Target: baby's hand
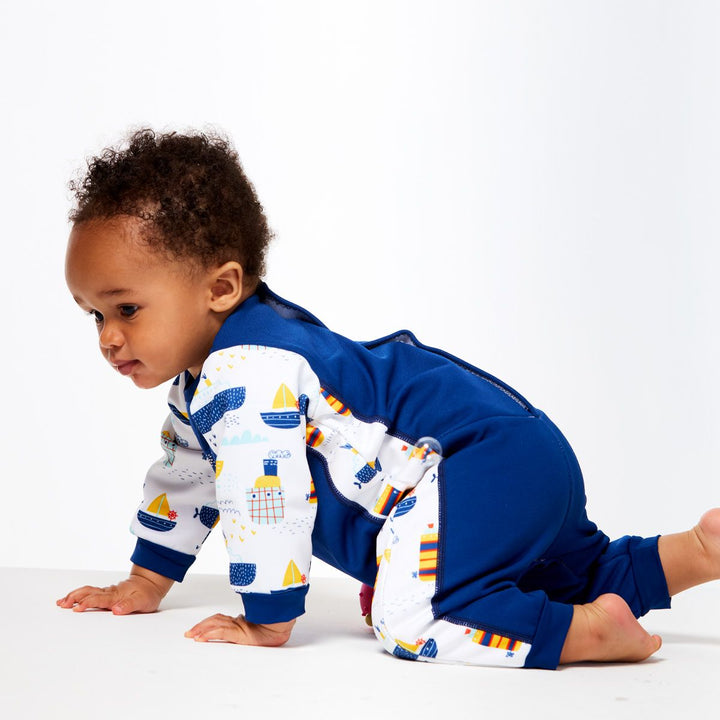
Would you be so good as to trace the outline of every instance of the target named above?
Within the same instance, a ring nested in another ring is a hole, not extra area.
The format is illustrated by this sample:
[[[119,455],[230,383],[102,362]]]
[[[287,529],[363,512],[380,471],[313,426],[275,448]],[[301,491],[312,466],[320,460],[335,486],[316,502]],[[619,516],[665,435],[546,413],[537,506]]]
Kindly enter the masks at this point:
[[[193,639],[198,642],[206,642],[210,641],[269,647],[277,647],[283,645],[289,640],[295,620],[271,624],[257,624],[248,622],[243,616],[233,617],[221,614],[217,614],[202,621],[185,633],[185,637]]]
[[[82,612],[89,609],[111,610],[115,615],[124,615],[132,613],[150,613],[157,610],[162,599],[173,584],[172,580],[151,571],[134,566],[129,578],[115,585],[104,587],[85,586],[74,590],[56,603],[59,607],[71,609],[76,612]]]

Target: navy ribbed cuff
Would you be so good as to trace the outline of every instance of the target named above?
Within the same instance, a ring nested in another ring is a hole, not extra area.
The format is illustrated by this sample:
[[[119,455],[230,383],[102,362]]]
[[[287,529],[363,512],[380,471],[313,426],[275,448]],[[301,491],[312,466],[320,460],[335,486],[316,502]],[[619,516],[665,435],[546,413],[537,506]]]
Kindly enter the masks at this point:
[[[130,560],[137,565],[179,582],[183,580],[187,571],[196,559],[194,555],[187,554],[155,544],[138,537],[135,549]]]
[[[631,558],[633,572],[641,606],[641,614],[643,615],[654,609],[667,609],[672,605],[668,590],[667,583],[658,552],[658,544],[659,536],[650,538],[642,538],[634,537],[630,538],[628,551]]]
[[[236,591],[242,596],[246,619],[250,622],[266,624],[289,621],[305,613],[305,598],[309,588],[308,584],[304,586],[271,593],[248,593]]]

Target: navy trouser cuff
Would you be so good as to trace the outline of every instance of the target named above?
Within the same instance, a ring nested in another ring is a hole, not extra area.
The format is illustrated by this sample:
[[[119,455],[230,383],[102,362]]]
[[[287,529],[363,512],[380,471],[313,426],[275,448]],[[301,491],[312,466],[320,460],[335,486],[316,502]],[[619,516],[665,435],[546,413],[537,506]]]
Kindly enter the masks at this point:
[[[535,635],[532,642],[532,646],[525,663],[526,668],[556,669],[559,663],[560,657],[573,615],[573,605],[560,603],[547,600],[542,610]]]
[[[667,583],[658,552],[658,544],[659,536],[651,538],[631,538],[629,549],[637,590],[640,602],[642,615],[654,609],[665,609],[670,607],[671,601],[668,590]]]

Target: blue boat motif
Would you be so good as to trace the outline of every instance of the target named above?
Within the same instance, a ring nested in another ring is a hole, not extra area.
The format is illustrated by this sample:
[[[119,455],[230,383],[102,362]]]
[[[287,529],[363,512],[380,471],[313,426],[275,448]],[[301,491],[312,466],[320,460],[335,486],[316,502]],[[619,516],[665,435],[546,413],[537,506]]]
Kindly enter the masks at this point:
[[[272,406],[272,411],[259,413],[264,423],[271,427],[282,429],[291,429],[300,426],[301,416],[297,400],[286,384],[281,384],[275,396]]]
[[[178,515],[170,509],[166,494],[163,493],[152,501],[148,506],[146,511],[139,509],[137,515],[138,521],[145,527],[149,529],[161,532],[166,532],[172,530],[177,524],[174,518]]]
[[[396,646],[393,651],[393,655],[401,659],[414,660],[421,658],[434,659],[438,654],[438,647],[436,641],[431,638],[424,642],[420,641],[420,644],[409,644],[396,639]]]

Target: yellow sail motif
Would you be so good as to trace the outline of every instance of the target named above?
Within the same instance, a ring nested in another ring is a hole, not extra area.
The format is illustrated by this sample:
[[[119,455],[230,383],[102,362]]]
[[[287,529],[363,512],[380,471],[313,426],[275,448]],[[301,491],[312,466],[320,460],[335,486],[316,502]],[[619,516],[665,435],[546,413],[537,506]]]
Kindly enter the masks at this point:
[[[147,508],[148,512],[167,517],[169,513],[170,509],[166,494],[163,493],[152,501]]]
[[[297,407],[297,400],[287,386],[283,382],[280,386],[275,396],[272,406],[274,410],[285,408]]]
[[[396,644],[402,648],[412,653],[417,654],[418,650],[421,645],[414,643],[413,644],[401,641],[402,640],[395,639]]]
[[[303,583],[303,577],[297,565],[291,560],[286,569],[283,580],[283,587]]]
[[[163,493],[155,498],[147,507],[148,510],[138,509],[137,514],[137,520],[144,526],[152,530],[160,532],[166,532],[172,530],[176,525],[177,513],[170,508],[169,502],[165,493]]]
[[[274,397],[271,411],[260,413],[263,422],[271,427],[282,429],[290,429],[298,427],[301,421],[301,414],[299,410],[299,404],[297,399],[287,385],[283,383],[279,387]]]

